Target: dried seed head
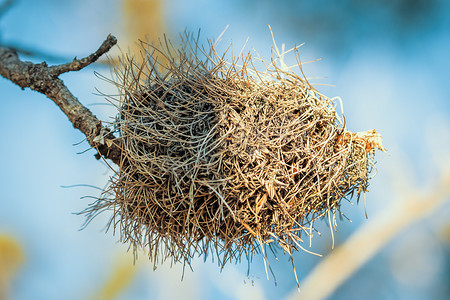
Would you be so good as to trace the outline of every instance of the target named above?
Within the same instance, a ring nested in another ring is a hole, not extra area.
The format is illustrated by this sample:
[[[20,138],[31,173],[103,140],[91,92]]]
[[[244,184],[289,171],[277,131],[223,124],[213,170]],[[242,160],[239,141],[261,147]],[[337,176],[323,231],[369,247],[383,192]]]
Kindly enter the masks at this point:
[[[199,46],[198,41],[185,34],[180,47],[175,48],[168,40],[156,46],[142,43],[142,63],[137,63],[133,56],[124,55],[115,69],[115,83],[120,91],[119,114],[114,124],[123,148],[122,162],[104,197],[95,204],[89,212],[93,215],[104,208],[114,210],[112,224],[119,229],[122,241],[136,248],[145,247],[156,264],[159,258],[188,263],[194,255],[216,254],[221,266],[231,259],[239,260],[243,254],[249,260],[255,252],[265,252],[266,246],[277,244],[290,254],[301,247],[302,235],[310,233],[315,219],[339,212],[341,200],[366,191],[372,166],[372,152],[375,147],[383,149],[374,131],[371,138],[363,134],[353,134],[346,131],[336,111],[336,103],[315,90],[304,77],[298,76],[288,68],[278,67],[284,53],[274,57],[264,72],[258,71],[250,54],[226,61],[216,51],[213,42],[206,48]],[[292,50],[298,59],[298,48]],[[159,63],[161,55],[165,64]]]

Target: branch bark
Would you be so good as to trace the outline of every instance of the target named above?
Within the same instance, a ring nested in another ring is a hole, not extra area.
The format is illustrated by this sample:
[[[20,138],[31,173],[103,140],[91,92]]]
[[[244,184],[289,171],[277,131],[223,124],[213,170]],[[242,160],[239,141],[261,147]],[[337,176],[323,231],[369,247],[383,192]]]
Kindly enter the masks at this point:
[[[18,85],[23,89],[28,88],[43,94],[57,104],[75,128],[79,129],[86,137],[89,144],[99,152],[96,155],[97,160],[101,157],[111,159],[115,164],[119,165],[121,156],[121,148],[115,137],[111,132],[109,128],[103,126],[101,121],[87,108],[81,104],[78,100],[69,90],[58,76],[64,73],[72,71],[78,71],[94,62],[102,55],[107,52],[117,43],[117,39],[113,36],[109,35],[96,52],[82,59],[75,59],[71,62],[66,64],[51,66],[47,66],[46,62],[36,64],[29,62],[24,62],[20,60],[16,51],[11,48],[0,46],[0,75]]]

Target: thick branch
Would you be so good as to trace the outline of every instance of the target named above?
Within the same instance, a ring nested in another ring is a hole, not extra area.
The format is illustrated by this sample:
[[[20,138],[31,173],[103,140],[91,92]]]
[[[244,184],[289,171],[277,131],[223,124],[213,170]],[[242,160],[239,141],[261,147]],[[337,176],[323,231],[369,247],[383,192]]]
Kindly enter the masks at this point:
[[[96,61],[100,56],[108,51],[118,42],[114,36],[109,35],[97,51],[85,58],[79,60],[75,59],[72,63],[48,67],[46,63],[36,64],[29,62],[24,62],[19,59],[16,51],[10,48],[0,46],[0,75],[18,85],[23,89],[27,87],[45,95],[56,103],[74,126],[86,135],[87,140],[92,147],[98,150],[100,156],[111,159],[114,163],[119,164],[121,150],[113,135],[108,128],[102,126],[101,121],[88,109],[79,102],[68,89],[63,82],[58,76],[64,72],[77,71]]]

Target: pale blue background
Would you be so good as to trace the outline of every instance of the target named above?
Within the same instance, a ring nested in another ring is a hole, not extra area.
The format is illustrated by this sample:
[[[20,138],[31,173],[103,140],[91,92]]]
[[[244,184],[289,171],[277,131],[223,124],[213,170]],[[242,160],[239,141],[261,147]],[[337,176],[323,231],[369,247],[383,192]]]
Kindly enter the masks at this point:
[[[224,43],[232,39],[236,49],[240,49],[249,35],[248,49],[255,48],[268,60],[272,43],[267,24],[271,24],[279,45],[284,42],[288,48],[306,42],[301,51],[303,61],[324,58],[321,62],[305,65],[305,74],[323,78],[310,81],[336,87],[318,86],[319,90],[330,97],[339,96],[343,99],[348,128],[354,132],[376,128],[382,135],[391,156],[377,153],[379,174],[372,181],[367,200],[368,220],[364,219],[364,206],[344,203],[343,210],[353,223],[341,221],[336,239],[337,243],[343,242],[352,232],[388,207],[398,196],[395,192],[406,177],[419,189],[438,178],[439,168],[448,163],[450,122],[450,2],[444,0],[424,1],[348,1],[204,1],[167,0],[164,6],[169,33],[173,35],[185,29],[196,31],[200,26],[204,38],[216,38],[226,26],[230,25],[223,39]],[[79,231],[84,219],[74,213],[83,210],[92,199],[79,199],[87,195],[98,196],[98,191],[86,187],[61,188],[68,185],[85,184],[103,187],[111,174],[105,164],[94,159],[92,151],[79,155],[88,145],[71,146],[83,140],[83,135],[73,128],[55,104],[41,95],[29,90],[24,91],[2,78],[0,82],[0,232],[14,235],[22,244],[26,253],[26,262],[14,283],[12,293],[13,299],[88,299],[106,279],[120,253],[126,252],[126,247],[116,243],[117,237],[101,232],[108,216],[101,216],[83,231]],[[449,225],[449,207],[448,203],[442,210],[411,228],[387,246],[366,265],[352,276],[330,299],[449,299],[450,271],[449,242],[441,237],[442,228]],[[0,41],[24,46],[68,58],[85,56],[95,50],[110,32],[120,37],[122,25],[120,6],[116,1],[41,1],[21,0],[0,21]],[[280,253],[280,262],[271,264],[277,276],[278,286],[266,280],[261,256],[255,257],[250,272],[250,278],[246,278],[247,264],[229,265],[221,273],[215,263],[194,261],[194,272],[186,271],[184,282],[180,282],[180,267],[163,266],[154,271],[149,264],[140,263],[136,279],[120,299],[281,299],[297,287],[288,258]],[[94,76],[93,70],[108,76],[108,67],[95,65],[76,73],[64,74],[62,78],[73,93],[96,114],[104,119],[115,116],[111,106],[95,104],[105,102],[103,98],[95,95],[97,89],[106,92],[114,92],[111,86]],[[392,273],[392,263],[399,251],[411,259],[413,282],[420,276],[422,284],[400,282]],[[304,278],[321,259],[305,253],[296,253],[295,260],[299,277]],[[324,235],[313,240],[313,250],[328,253],[331,242],[326,223],[318,226]],[[418,261],[424,261],[431,271],[414,269]]]

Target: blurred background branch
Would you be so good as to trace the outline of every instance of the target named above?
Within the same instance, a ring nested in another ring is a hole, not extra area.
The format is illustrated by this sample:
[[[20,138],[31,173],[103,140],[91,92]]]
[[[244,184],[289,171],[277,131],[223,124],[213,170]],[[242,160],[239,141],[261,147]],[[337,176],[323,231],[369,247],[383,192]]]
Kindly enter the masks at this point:
[[[301,284],[301,288],[300,295],[295,289],[285,300],[304,299],[313,300],[326,299],[359,268],[375,255],[380,249],[386,245],[395,237],[403,232],[403,230],[412,224],[428,216],[440,208],[442,205],[450,200],[450,173],[444,173],[441,179],[437,186],[432,187],[428,194],[420,196],[420,191],[414,190],[411,186],[411,194],[404,194],[402,199],[394,203],[378,216],[362,226],[354,233],[341,245],[335,249],[324,259],[317,265]]]
[[[21,244],[12,236],[0,232],[0,299],[9,299],[9,292],[12,286],[13,280],[16,274],[25,261],[25,256],[23,248]]]
[[[0,4],[0,18],[11,8],[15,1],[13,0],[8,0],[4,1],[4,2]]]

